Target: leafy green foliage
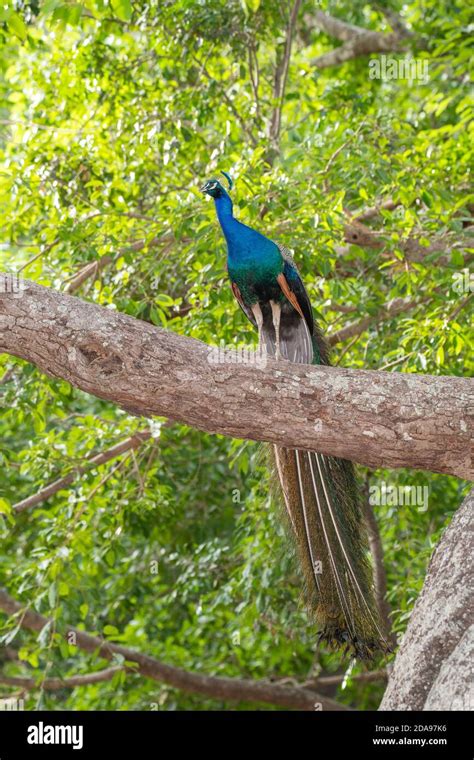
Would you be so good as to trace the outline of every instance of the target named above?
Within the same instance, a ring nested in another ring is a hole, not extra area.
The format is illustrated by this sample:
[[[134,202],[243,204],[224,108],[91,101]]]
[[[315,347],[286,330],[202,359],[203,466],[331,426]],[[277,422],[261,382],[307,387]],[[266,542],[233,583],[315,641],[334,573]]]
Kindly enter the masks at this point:
[[[0,9],[1,266],[58,289],[71,284],[87,264],[101,262],[79,287],[78,296],[214,345],[255,342],[255,337],[233,300],[226,281],[224,247],[211,205],[198,193],[201,182],[224,168],[234,176],[236,212],[240,218],[293,248],[323,328],[332,333],[350,321],[376,314],[393,299],[409,297],[420,304],[407,313],[375,323],[356,340],[333,351],[346,366],[435,374],[472,375],[472,301],[467,303],[471,250],[465,242],[473,200],[469,194],[472,159],[472,111],[468,95],[468,4],[453,0],[417,0],[403,5],[404,20],[414,32],[413,54],[428,64],[429,81],[370,79],[367,57],[353,60],[336,69],[318,70],[311,61],[337,44],[311,22],[314,3],[303,2],[293,44],[278,155],[269,162],[268,127],[275,106],[272,77],[285,37],[287,13],[271,0],[189,0],[140,2],[92,0],[82,3],[17,1]],[[114,681],[52,692],[41,690],[41,677],[92,672],[105,663],[71,646],[64,633],[72,625],[144,651],[172,664],[200,672],[254,678],[305,678],[310,673],[343,673],[350,664],[342,657],[318,649],[300,598],[300,583],[286,545],[278,512],[270,505],[267,473],[256,445],[205,435],[181,426],[153,423],[153,437],[133,452],[90,470],[46,502],[13,518],[10,506],[82,464],[91,453],[105,450],[148,424],[3,355],[0,365],[11,377],[2,387],[0,517],[2,533],[0,576],[14,595],[54,621],[37,636],[20,629],[16,619],[5,622],[3,642],[18,649],[20,661],[7,664],[8,674],[33,673],[39,682],[26,701],[52,709],[197,709],[222,707],[221,703],[181,693],[131,674],[117,674]],[[382,535],[396,633],[404,631],[436,540],[463,496],[463,486],[451,478],[422,473],[378,471],[370,481],[429,486],[428,512],[409,506],[381,506],[376,509]],[[396,205],[367,222],[383,239],[383,247],[341,246],[347,216],[391,197]],[[385,15],[364,2],[322,3],[323,9],[349,22],[380,31],[390,31]],[[384,685],[359,683],[351,677],[362,669],[358,664],[335,697],[360,708],[376,708]],[[427,254],[410,261],[407,240],[416,239]],[[429,247],[440,238],[448,240],[441,251]]]

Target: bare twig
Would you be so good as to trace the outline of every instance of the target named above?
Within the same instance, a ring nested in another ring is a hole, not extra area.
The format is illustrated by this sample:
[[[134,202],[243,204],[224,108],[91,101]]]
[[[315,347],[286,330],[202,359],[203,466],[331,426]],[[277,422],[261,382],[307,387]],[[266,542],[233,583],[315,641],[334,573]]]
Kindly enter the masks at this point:
[[[417,351],[412,351],[386,364],[385,364],[379,368],[380,371],[384,371],[405,361],[415,354],[416,352]]]

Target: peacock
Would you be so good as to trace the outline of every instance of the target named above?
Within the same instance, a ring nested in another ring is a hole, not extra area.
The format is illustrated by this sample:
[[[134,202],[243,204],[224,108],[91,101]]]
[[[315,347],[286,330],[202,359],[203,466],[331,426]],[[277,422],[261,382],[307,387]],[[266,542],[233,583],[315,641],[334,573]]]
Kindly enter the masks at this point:
[[[352,462],[311,451],[292,449],[274,445],[272,454],[287,517],[288,530],[294,541],[303,576],[307,604],[319,630],[319,640],[335,648],[342,648],[362,659],[369,659],[377,653],[389,650],[374,595],[366,532],[360,506],[361,497]],[[321,332],[314,321],[311,303],[290,250],[234,218],[232,198],[218,179],[209,179],[200,190],[213,198],[219,222],[227,244],[227,269],[233,294],[245,315],[258,331],[260,350],[274,359],[307,364],[329,365],[328,349]],[[233,184],[228,172],[223,172],[231,192]]]

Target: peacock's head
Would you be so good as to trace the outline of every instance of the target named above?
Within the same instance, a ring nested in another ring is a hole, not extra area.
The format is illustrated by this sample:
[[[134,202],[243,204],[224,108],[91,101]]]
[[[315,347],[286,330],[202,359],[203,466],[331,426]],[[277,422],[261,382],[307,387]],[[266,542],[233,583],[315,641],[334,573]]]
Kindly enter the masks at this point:
[[[216,199],[222,197],[228,197],[228,193],[223,186],[217,179],[213,178],[205,182],[205,184],[201,187],[201,191],[206,194]],[[224,172],[220,172],[226,177],[229,185],[229,190],[231,190],[233,186],[232,180],[228,173]]]

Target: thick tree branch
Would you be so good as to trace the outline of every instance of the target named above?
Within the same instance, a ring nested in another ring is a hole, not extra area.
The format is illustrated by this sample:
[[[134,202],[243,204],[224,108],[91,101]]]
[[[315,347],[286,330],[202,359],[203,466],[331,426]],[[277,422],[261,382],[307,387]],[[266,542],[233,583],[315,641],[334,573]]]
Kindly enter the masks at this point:
[[[355,460],[370,467],[411,467],[447,473],[466,478],[472,477],[471,445],[474,384],[466,377],[436,377],[299,365],[278,362],[256,355],[236,356],[110,310],[26,281],[20,294],[15,292],[9,275],[0,275],[0,349],[37,365],[42,370],[100,398],[106,399],[134,414],[146,416],[161,415],[206,431],[235,437],[273,442]]]
[[[472,489],[446,529],[433,555],[422,592],[415,605],[408,628],[402,642],[380,709],[385,710],[460,709],[472,709],[473,705],[469,706],[469,691],[472,685],[471,671],[474,654],[474,600],[472,592],[474,585],[474,489]],[[455,703],[462,694],[467,701],[465,705]],[[462,670],[457,673],[457,668],[462,663]]]
[[[381,210],[393,211],[402,203],[399,201],[395,201],[390,198],[383,200],[376,200],[375,205],[364,209],[353,216],[354,219],[360,222],[368,221],[379,214]]]
[[[319,69],[323,69],[341,64],[349,60],[362,56],[376,53],[401,52],[408,48],[406,35],[400,35],[397,31],[390,33],[384,33],[373,31],[346,23],[321,11],[317,11],[315,17],[317,26],[330,36],[342,41],[343,45],[313,59],[311,63]]]
[[[238,701],[261,702],[292,709],[313,710],[319,705],[325,710],[347,710],[348,708],[308,688],[283,686],[264,681],[253,681],[245,679],[210,676],[202,675],[165,664],[154,658],[136,651],[101,639],[74,628],[69,628],[67,632],[69,639],[74,634],[76,645],[81,649],[109,660],[116,654],[122,655],[127,661],[138,663],[137,672],[146,677],[184,691],[201,694],[216,699],[228,701]],[[12,598],[4,589],[0,589],[0,608],[9,615],[19,613],[22,627],[40,631],[49,622],[47,618],[31,610],[25,610],[22,604]]]

